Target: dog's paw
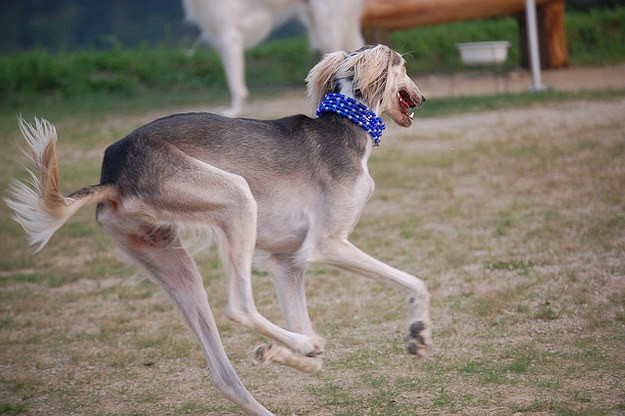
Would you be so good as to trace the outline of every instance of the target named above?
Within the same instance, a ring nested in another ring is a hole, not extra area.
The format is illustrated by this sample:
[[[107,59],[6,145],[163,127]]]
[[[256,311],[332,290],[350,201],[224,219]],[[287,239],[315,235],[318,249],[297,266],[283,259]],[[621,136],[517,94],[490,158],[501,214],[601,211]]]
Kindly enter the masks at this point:
[[[273,344],[261,344],[254,349],[254,354],[253,363],[256,365],[267,365],[274,361],[273,359],[275,355],[275,350]]]
[[[313,357],[303,356],[296,354],[292,351],[280,345],[268,344],[263,344],[255,348],[254,353],[254,364],[261,365],[278,364],[288,366],[304,372],[311,373],[318,371],[323,367],[323,360],[317,356]]]
[[[431,344],[431,332],[427,325],[422,321],[416,321],[409,326],[408,333],[404,338],[404,347],[407,353],[417,356],[419,358],[425,358],[427,351]]]
[[[309,357],[315,357],[323,354],[325,350],[326,343],[326,339],[316,336],[312,336],[314,337],[309,337],[308,342],[306,342],[304,347],[299,351],[302,355]]]

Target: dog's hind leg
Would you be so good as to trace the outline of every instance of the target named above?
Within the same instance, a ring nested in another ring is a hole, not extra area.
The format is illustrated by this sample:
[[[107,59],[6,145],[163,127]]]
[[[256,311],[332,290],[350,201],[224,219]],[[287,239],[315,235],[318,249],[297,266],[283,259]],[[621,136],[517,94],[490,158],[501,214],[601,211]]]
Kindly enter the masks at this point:
[[[410,311],[409,315],[406,321],[406,335],[404,339],[404,346],[407,352],[420,357],[424,357],[427,349],[431,344],[431,324],[429,308],[430,304],[430,295],[423,281],[416,277],[396,269],[368,255],[347,241],[340,239],[327,239],[320,243],[312,261],[330,264],[372,279],[386,281],[404,290],[407,295]]]
[[[187,155],[173,147],[168,149],[168,160],[180,169],[168,175],[167,180],[159,183],[158,200],[153,203],[159,206],[156,216],[173,222],[198,223],[212,227],[215,231],[218,238],[220,258],[228,278],[228,302],[226,313],[229,318],[284,345],[299,355],[311,357],[323,353],[324,342],[321,338],[297,333],[289,331],[271,322],[258,312],[254,301],[251,278],[252,264],[256,243],[257,221],[257,204],[246,180],[240,176],[222,170]]]
[[[323,339],[289,331],[271,322],[258,312],[254,300],[251,280],[252,262],[256,244],[257,204],[246,180],[240,176],[222,170],[188,155],[174,146],[161,146],[154,149],[156,161],[166,159],[175,169],[159,166],[161,177],[145,180],[143,191],[145,196],[140,200],[130,197],[115,208],[100,210],[99,217],[102,223],[121,221],[128,223],[137,220],[154,224],[181,224],[207,226],[214,230],[218,238],[220,257],[228,279],[228,302],[226,314],[230,319],[273,339],[300,355],[315,356],[323,352]],[[129,226],[119,225],[122,230]],[[119,210],[117,214],[110,213]]]
[[[173,229],[166,227],[157,228],[148,226],[139,226],[133,233],[126,232],[103,220],[102,226],[116,241],[122,250],[146,270],[152,279],[159,283],[168,293],[199,340],[210,370],[212,381],[219,391],[230,400],[240,406],[248,415],[267,416],[273,415],[253,398],[240,381],[225,352],[209,305],[201,277],[192,258],[182,246],[181,242]]]

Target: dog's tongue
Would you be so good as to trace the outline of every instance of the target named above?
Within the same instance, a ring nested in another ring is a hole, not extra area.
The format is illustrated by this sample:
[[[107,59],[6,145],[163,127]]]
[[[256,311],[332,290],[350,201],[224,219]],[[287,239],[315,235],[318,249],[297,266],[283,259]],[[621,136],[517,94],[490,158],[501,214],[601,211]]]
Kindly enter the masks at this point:
[[[401,105],[407,109],[411,108],[410,107],[410,104],[403,99],[401,95],[401,94],[398,93],[398,98]]]

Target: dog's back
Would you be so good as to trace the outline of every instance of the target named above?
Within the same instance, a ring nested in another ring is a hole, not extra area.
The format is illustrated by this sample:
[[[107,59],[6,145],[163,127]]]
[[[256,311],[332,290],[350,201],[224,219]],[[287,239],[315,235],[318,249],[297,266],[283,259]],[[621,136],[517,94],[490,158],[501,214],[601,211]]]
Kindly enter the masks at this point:
[[[225,171],[239,175],[247,180],[253,192],[260,192],[259,186],[271,186],[272,181],[293,180],[296,176],[305,175],[307,180],[342,179],[359,174],[362,169],[361,161],[366,150],[367,137],[361,129],[334,116],[315,119],[302,115],[292,116],[276,120],[233,119],[210,113],[184,113],[161,118],[143,126],[107,148],[103,162],[101,184],[115,183],[127,194],[144,193],[151,184],[165,179],[170,169],[185,169],[184,165],[171,164],[172,159],[181,153]]]

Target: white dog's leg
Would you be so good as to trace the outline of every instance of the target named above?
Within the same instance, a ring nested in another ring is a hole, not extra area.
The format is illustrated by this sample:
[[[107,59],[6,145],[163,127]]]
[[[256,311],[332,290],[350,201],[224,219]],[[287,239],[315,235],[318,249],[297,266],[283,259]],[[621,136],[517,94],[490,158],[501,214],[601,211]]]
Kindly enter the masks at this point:
[[[404,346],[407,352],[424,358],[427,349],[431,344],[431,324],[429,308],[430,302],[430,295],[423,281],[416,277],[396,269],[366,254],[346,240],[325,240],[319,245],[319,250],[311,261],[320,262],[336,266],[369,278],[387,281],[406,291],[411,310],[406,321],[406,335],[404,339]]]
[[[308,0],[303,19],[308,31],[311,48],[326,53],[338,51],[353,51],[365,45],[361,32],[360,22],[363,10],[363,0],[342,0],[337,2],[325,0]]]
[[[187,50],[186,55],[189,57],[193,57],[202,43],[206,43],[206,40],[203,34],[200,34],[193,43],[191,47]]]
[[[244,40],[242,34],[235,30],[230,30],[226,33],[220,34],[220,42],[217,49],[222,61],[228,86],[231,94],[231,106],[224,114],[231,117],[237,116],[241,114],[246,99],[249,93],[245,81]]]
[[[338,26],[343,26],[343,31],[340,50],[353,51],[358,49],[365,45],[365,42],[362,34],[360,22],[364,9],[364,5],[362,0],[352,0],[346,1],[344,0],[340,2],[343,8],[343,12],[337,12],[343,19],[343,21],[334,23]]]

